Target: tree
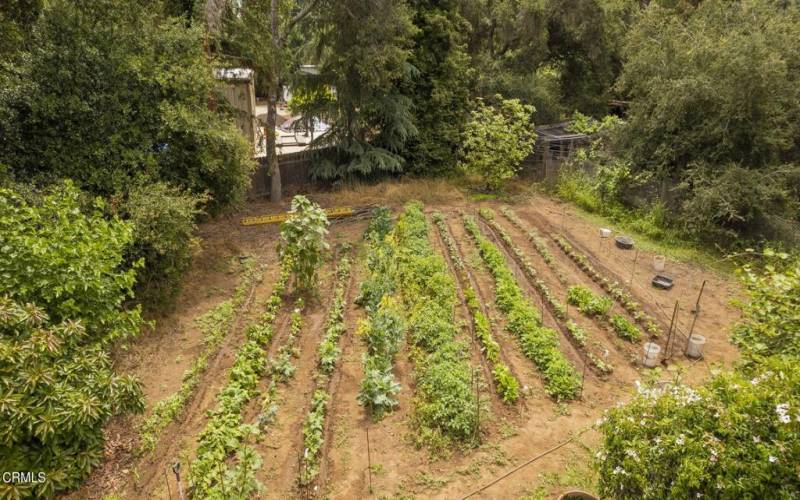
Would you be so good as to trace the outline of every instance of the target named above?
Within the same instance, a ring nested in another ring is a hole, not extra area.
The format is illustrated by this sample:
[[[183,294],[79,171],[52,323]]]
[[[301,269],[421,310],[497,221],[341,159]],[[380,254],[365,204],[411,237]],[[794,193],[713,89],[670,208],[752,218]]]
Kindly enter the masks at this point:
[[[55,492],[77,486],[103,458],[103,426],[110,416],[127,411],[143,411],[144,405],[140,385],[132,377],[115,375],[108,350],[114,343],[137,334],[142,322],[139,308],[125,309],[124,304],[132,295],[136,270],[120,271],[124,251],[132,240],[132,226],[117,219],[107,220],[99,199],[86,213],[81,212],[80,192],[69,184],[31,204],[12,191],[0,188],[0,317],[0,443],[0,468],[4,471],[42,471],[46,477],[22,484],[2,482],[0,496],[11,498],[23,496],[52,496]]]
[[[33,27],[27,47],[14,71],[0,73],[0,137],[0,164],[5,164],[18,181],[44,183],[67,177],[89,192],[106,196],[125,191],[132,180],[144,177],[152,181],[165,181],[198,194],[209,191],[212,209],[242,201],[253,165],[251,149],[221,105],[210,108],[209,97],[216,96],[212,69],[203,50],[203,33],[199,27],[185,27],[185,20],[162,18],[149,0],[100,0],[91,3],[56,0],[48,2]],[[220,96],[214,104],[225,102]]]
[[[283,83],[290,77],[292,69],[298,65],[296,55],[290,43],[301,23],[324,3],[320,0],[243,0],[240,7],[230,8],[227,14],[225,37],[221,42],[228,44],[253,67],[257,74],[261,74],[266,82],[267,108],[266,126],[267,130],[266,143],[267,163],[271,181],[270,196],[272,202],[279,202],[282,197],[282,185],[276,147],[277,103],[280,98]]]
[[[457,166],[457,153],[463,132],[469,117],[469,90],[475,75],[465,50],[465,33],[469,28],[464,18],[457,12],[458,0],[411,0],[408,5],[413,14],[413,22],[417,29],[413,40],[414,46],[409,62],[415,69],[413,76],[405,80],[404,91],[412,100],[413,119],[418,133],[409,140],[406,155],[412,171],[427,174],[452,172]]]
[[[655,172],[662,178],[679,179],[690,162],[707,162],[713,165],[729,162],[753,168],[797,158],[800,117],[800,54],[794,48],[800,46],[800,11],[792,1],[781,5],[770,0],[748,0],[740,2],[702,1],[697,8],[673,9],[653,4],[642,13],[632,29],[624,49],[625,64],[617,86],[632,100],[620,146],[639,168]]]
[[[479,99],[473,112],[471,120],[467,125],[464,137],[462,167],[465,171],[479,175],[483,178],[488,188],[494,190],[498,189],[519,170],[521,161],[531,153],[536,136],[531,116],[534,110],[532,106],[526,105],[515,99],[505,100],[500,96],[495,96],[498,103],[497,107],[485,104],[483,100]]]
[[[331,130],[319,140],[319,145],[333,146],[337,152],[335,159],[321,162],[315,173],[318,177],[333,179],[356,175],[367,176],[386,172],[398,173],[402,171],[406,160],[403,155],[409,140],[417,135],[412,108],[412,97],[401,90],[401,85],[416,73],[410,62],[414,29],[408,4],[404,1],[376,0],[372,2],[357,0],[343,0],[324,4],[315,17],[311,30],[320,59],[320,72],[318,76],[297,80],[299,86],[319,98],[307,101],[300,110],[306,116],[320,118],[331,124]],[[335,98],[331,99],[321,90],[330,87],[335,88]]]

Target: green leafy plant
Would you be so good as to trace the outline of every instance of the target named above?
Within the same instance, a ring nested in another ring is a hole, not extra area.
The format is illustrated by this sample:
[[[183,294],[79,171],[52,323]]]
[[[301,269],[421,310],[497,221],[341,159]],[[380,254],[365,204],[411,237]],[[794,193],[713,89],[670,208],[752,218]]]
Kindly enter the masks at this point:
[[[589,289],[581,285],[573,285],[568,288],[567,295],[568,302],[573,305],[577,306],[580,311],[589,316],[594,316],[605,317],[613,305],[611,300],[606,297],[602,297],[595,294]]]
[[[642,498],[646,499],[711,497],[720,498],[792,498],[800,488],[796,465],[800,462],[800,375],[796,358],[769,359],[751,371],[735,371],[718,374],[707,383],[695,389],[678,383],[640,386],[639,394],[629,404],[608,410],[599,427],[605,436],[594,460],[599,476],[599,495],[608,498]]]
[[[428,239],[429,227],[420,202],[409,202],[399,217],[392,234],[397,254],[397,280],[407,321],[410,342],[413,346],[412,356],[415,366],[414,424],[418,429],[419,442],[437,450],[452,441],[470,443],[480,438],[477,420],[480,402],[475,401],[473,374],[469,364],[466,346],[456,340],[456,323],[453,315],[457,300],[455,283],[442,256],[435,252]]]
[[[103,425],[113,415],[144,409],[144,399],[139,383],[132,377],[115,373],[109,349],[117,343],[137,335],[143,322],[138,307],[126,309],[135,280],[135,269],[122,270],[125,250],[132,241],[132,226],[115,218],[106,219],[100,199],[82,208],[80,192],[68,183],[49,192],[40,194],[37,204],[29,204],[13,191],[0,188],[0,372],[0,446],[0,471],[42,471],[46,476],[45,481],[26,484],[6,484],[0,489],[11,498],[34,496],[49,497],[60,491],[77,486],[101,460],[103,455]]]
[[[503,99],[499,95],[494,97],[498,103],[496,107],[485,104],[482,99],[478,99],[471,114],[471,120],[467,123],[462,144],[463,154],[460,167],[467,172],[481,175],[488,188],[494,190],[499,189],[507,181],[515,176],[520,167],[522,160],[532,152],[536,136],[531,117],[534,107],[521,103],[518,99]]]
[[[558,267],[554,257],[548,249],[544,240],[536,229],[532,228],[527,228],[524,222],[508,207],[501,207],[499,212],[504,216],[516,227],[520,230],[527,233],[526,235],[547,266],[551,268],[556,275],[560,282],[565,283],[566,279]]]
[[[543,376],[547,393],[558,401],[576,397],[580,386],[580,380],[574,366],[566,358],[561,351],[557,332],[542,325],[539,313],[526,299],[507,263],[501,251],[482,235],[474,218],[465,215],[463,219],[465,228],[476,244],[482,259],[495,280],[495,294],[498,307],[508,318],[507,330],[518,338],[524,354],[536,364]]]
[[[317,280],[317,270],[322,263],[323,255],[330,247],[325,240],[327,233],[328,220],[323,209],[302,195],[297,195],[292,200],[288,218],[281,226],[281,235],[282,241],[279,247],[280,254],[290,256],[298,288],[306,291],[314,288]]]
[[[461,284],[467,307],[470,313],[476,338],[480,341],[483,354],[492,365],[492,373],[497,392],[505,403],[515,403],[519,396],[519,382],[508,367],[500,358],[500,346],[493,338],[489,321],[481,309],[477,294],[473,288],[467,268],[462,259],[456,243],[446,225],[442,214],[438,212],[433,215],[433,219],[438,229],[456,271],[456,275]]]
[[[610,322],[618,336],[624,339],[632,342],[636,342],[640,340],[642,336],[642,334],[640,330],[623,316],[620,314],[613,314],[610,319]]]

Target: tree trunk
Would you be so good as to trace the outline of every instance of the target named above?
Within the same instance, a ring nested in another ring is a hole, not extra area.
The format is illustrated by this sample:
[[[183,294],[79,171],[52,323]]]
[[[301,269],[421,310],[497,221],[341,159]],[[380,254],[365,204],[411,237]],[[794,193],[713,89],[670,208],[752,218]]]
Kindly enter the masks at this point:
[[[271,180],[270,193],[270,200],[274,203],[280,203],[282,196],[282,188],[280,172],[276,149],[277,102],[279,98],[278,94],[280,90],[278,81],[278,77],[273,67],[273,73],[270,77],[268,101],[267,124],[267,162]],[[270,7],[270,28],[275,51],[280,50],[280,37],[278,31],[278,0],[271,0]]]
[[[276,79],[273,77],[270,82],[268,92],[268,105],[266,125],[267,130],[266,151],[268,169],[270,177],[270,198],[271,202],[276,203],[280,202],[282,197],[282,187],[280,170],[276,149],[277,102],[279,89]]]

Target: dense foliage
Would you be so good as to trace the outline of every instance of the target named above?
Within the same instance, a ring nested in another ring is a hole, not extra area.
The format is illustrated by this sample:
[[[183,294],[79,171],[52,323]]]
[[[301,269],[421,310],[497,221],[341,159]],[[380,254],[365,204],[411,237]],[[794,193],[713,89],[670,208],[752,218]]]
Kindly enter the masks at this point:
[[[288,257],[292,265],[296,286],[301,290],[308,291],[313,289],[317,282],[317,271],[323,260],[324,254],[330,247],[326,240],[328,220],[324,210],[304,196],[298,194],[292,200],[287,219],[281,225],[281,242],[278,247],[281,255]]]
[[[215,82],[202,46],[203,30],[187,27],[181,21],[163,18],[144,1],[103,0],[92,4],[59,0],[47,3],[33,27],[26,49],[12,72],[0,72],[0,136],[0,160],[19,181],[45,182],[68,177],[90,192],[103,195],[126,192],[130,182],[141,176],[154,180],[162,180],[197,193],[208,192],[214,208],[242,200],[251,166],[250,151],[246,141],[226,115],[209,107],[209,97],[214,95]]]
[[[482,100],[478,100],[465,130],[462,147],[463,151],[462,168],[467,172],[481,176],[488,188],[495,190],[503,186],[505,182],[514,177],[521,167],[521,163],[532,151],[536,136],[531,119],[533,108],[515,99],[504,100],[496,96],[500,102],[495,106],[485,104]]]
[[[4,483],[0,489],[4,496],[51,495],[55,492],[78,485],[100,461],[103,455],[102,426],[110,416],[126,411],[143,409],[143,395],[137,382],[132,378],[115,374],[108,352],[113,343],[137,334],[142,322],[138,308],[126,310],[124,305],[131,296],[135,278],[134,270],[120,271],[125,249],[132,239],[132,226],[117,219],[104,219],[102,202],[97,199],[88,213],[81,212],[80,193],[68,184],[44,196],[35,204],[30,204],[10,190],[0,189],[0,364],[0,417],[0,468],[5,471],[42,471],[47,475],[44,482],[23,484]]]
[[[392,233],[397,249],[397,281],[404,309],[415,368],[414,424],[417,429],[416,441],[438,451],[452,441],[466,443],[474,442],[480,439],[478,413],[483,405],[477,400],[473,369],[470,365],[467,346],[457,338],[457,325],[453,316],[457,300],[455,283],[444,258],[434,251],[428,239],[429,226],[420,203],[410,201],[399,218]]]

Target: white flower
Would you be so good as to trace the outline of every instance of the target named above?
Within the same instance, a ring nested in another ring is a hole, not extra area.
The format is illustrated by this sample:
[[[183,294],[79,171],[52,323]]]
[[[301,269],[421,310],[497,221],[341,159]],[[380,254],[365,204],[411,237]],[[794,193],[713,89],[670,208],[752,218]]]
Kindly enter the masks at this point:
[[[681,445],[683,445],[685,442],[685,438],[684,434],[680,434],[678,438],[676,440],[676,444]]]
[[[775,410],[780,422],[787,424],[791,422],[791,418],[788,413],[789,409],[789,404],[787,403],[777,404]]]
[[[753,442],[755,443],[759,443],[761,442],[761,438],[758,436],[753,436]]]
[[[778,461],[777,457],[770,455],[768,458],[768,459],[770,463],[774,463]]]
[[[625,475],[626,473],[626,472],[622,467],[618,466],[611,472],[616,475],[619,474]]]

